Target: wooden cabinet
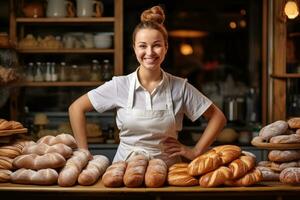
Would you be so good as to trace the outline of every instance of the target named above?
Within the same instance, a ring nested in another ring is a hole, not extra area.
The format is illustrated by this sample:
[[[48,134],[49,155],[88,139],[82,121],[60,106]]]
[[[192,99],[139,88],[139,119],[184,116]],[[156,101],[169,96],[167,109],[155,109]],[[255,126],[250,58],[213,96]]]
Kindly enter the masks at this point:
[[[79,81],[70,80],[66,81],[41,81],[37,82],[31,81],[26,81],[25,78],[15,85],[15,91],[12,96],[11,111],[11,118],[15,119],[19,118],[19,111],[23,108],[18,108],[19,105],[20,89],[30,90],[30,88],[42,88],[46,89],[50,87],[69,87],[70,90],[75,87],[79,88],[96,87],[102,84],[105,81],[90,81],[86,76],[93,59],[99,59],[100,60],[109,59],[113,67],[113,75],[123,75],[123,0],[101,0],[104,6],[104,11],[102,17],[46,17],[47,1],[43,0],[35,1],[44,5],[44,17],[36,18],[24,17],[22,10],[25,5],[33,2],[29,0],[20,1],[10,0],[10,38],[18,54],[20,68],[25,70],[29,62],[56,62],[59,71],[59,62],[67,62],[67,65],[73,65],[79,62],[85,67],[83,70],[86,74],[79,74],[83,78]],[[87,48],[86,46],[73,48],[63,45],[59,48],[25,48],[20,46],[20,41],[26,37],[26,35],[31,34],[37,38],[52,35],[62,42],[64,35],[71,33],[79,33],[83,34],[88,33],[94,35],[103,32],[109,32],[113,34],[113,45],[109,48]],[[72,2],[76,9],[76,1],[72,0]]]

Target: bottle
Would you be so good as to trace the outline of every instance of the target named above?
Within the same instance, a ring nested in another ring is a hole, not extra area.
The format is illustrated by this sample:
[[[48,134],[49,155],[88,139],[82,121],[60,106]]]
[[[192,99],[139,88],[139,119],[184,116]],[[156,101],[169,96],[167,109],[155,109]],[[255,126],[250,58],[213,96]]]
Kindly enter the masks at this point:
[[[34,81],[34,63],[33,62],[29,62],[26,70],[26,80],[29,81]]]
[[[256,88],[250,88],[246,96],[246,106],[247,111],[246,114],[246,118],[247,122],[257,122],[258,120],[258,114],[257,95],[255,89]]]
[[[37,62],[36,65],[36,72],[34,77],[34,81],[41,82],[39,81],[44,81],[44,78],[42,68],[42,64],[41,62]]]
[[[111,80],[111,79],[113,75],[113,71],[112,66],[109,60],[107,59],[106,58],[103,62],[103,80],[106,81]]]
[[[47,61],[46,66],[45,81],[49,82],[50,80],[51,82],[51,64],[52,63],[48,62]]]
[[[51,81],[55,82],[56,81],[58,80],[58,76],[57,71],[56,64],[57,63],[53,62],[51,64]]]
[[[79,81],[80,77],[78,73],[78,66],[76,65],[72,65],[71,70],[71,81],[75,81],[73,82]]]
[[[59,74],[59,81],[66,81],[67,80],[66,75],[66,62],[62,62],[60,63]]]
[[[93,59],[92,62],[91,68],[90,81],[100,81],[101,79],[101,67],[98,61],[99,60]]]

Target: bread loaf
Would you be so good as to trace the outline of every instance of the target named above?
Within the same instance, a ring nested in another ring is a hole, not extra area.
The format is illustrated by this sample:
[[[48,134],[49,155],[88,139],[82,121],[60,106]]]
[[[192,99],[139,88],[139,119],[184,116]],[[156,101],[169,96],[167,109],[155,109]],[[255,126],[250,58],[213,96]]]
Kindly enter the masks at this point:
[[[228,167],[230,168],[233,173],[233,179],[237,179],[243,176],[249,171],[253,168],[255,167],[255,163],[256,161],[254,157],[253,156],[249,156],[243,155],[237,159],[231,162]]]
[[[12,172],[10,170],[0,169],[0,183],[9,182],[10,182],[10,176]]]
[[[188,166],[188,173],[192,176],[196,176],[201,175],[214,170],[220,166],[222,165],[222,160],[218,154],[212,151],[211,151],[199,156],[192,161]]]
[[[47,153],[57,153],[61,154],[64,158],[68,158],[72,156],[73,151],[70,147],[62,143],[55,144],[51,146],[44,143],[41,143],[32,145],[28,146],[25,146],[22,151],[23,154],[32,154],[43,155]]]
[[[20,148],[19,148],[15,146],[9,145],[5,145],[7,146],[1,146],[0,149],[0,156],[6,156],[4,157],[14,158],[20,155],[21,155],[21,151]]]
[[[235,145],[219,145],[221,146],[217,146],[212,149],[213,150],[220,155],[221,160],[223,165],[228,163],[232,161],[240,156],[242,151],[241,148]]]
[[[281,172],[279,177],[280,181],[281,182],[287,184],[299,184],[300,182],[300,168],[294,167],[290,167],[285,169]]]
[[[272,162],[271,165],[271,167],[270,167],[273,171],[280,172],[285,169],[291,167],[300,167],[300,160],[296,160],[298,161],[289,162],[281,163]]]
[[[300,117],[294,117],[296,118],[292,118],[287,121],[288,124],[291,129],[300,129]]]
[[[295,133],[298,134],[300,134],[300,129],[297,129]]]
[[[112,165],[108,167],[106,171],[103,175],[102,177],[102,181],[105,187],[121,187],[123,184],[123,179],[127,165],[128,164],[124,161],[120,161],[112,164]]]
[[[256,168],[261,171],[262,175],[262,181],[279,181],[279,173],[275,172],[271,169],[267,167],[259,166]]]
[[[287,122],[282,120],[278,120],[264,127],[260,130],[259,135],[260,136],[266,141],[268,142],[270,138],[275,136],[285,134],[287,132],[288,128],[289,127]]]
[[[59,168],[64,166],[66,162],[65,158],[61,155],[57,153],[48,153],[41,156],[36,154],[33,154],[21,155],[17,157],[13,160],[13,166],[18,169],[22,168],[38,170],[41,169],[52,168],[54,169]]]
[[[124,185],[127,187],[132,187],[130,188],[137,187],[141,187],[144,182],[145,173],[147,168],[148,163],[148,159],[143,155],[136,155],[136,156],[129,158],[131,159],[126,162],[128,162],[125,173],[123,179]]]
[[[79,175],[78,179],[78,183],[81,185],[91,185],[97,182],[99,178],[100,177],[102,176],[109,165],[110,161],[109,160],[106,156],[100,155],[94,155],[92,160],[90,160],[85,168]]]
[[[265,161],[260,161],[258,164],[258,166],[269,167],[271,167],[272,163],[272,161],[267,161],[269,160]]]
[[[53,169],[43,169],[36,171],[30,169],[26,169],[22,168],[23,169],[19,169],[11,174],[11,180],[13,183],[24,184],[46,185],[51,185],[56,184],[58,176],[58,173]]]
[[[188,174],[188,163],[176,163],[178,164],[174,164],[169,168],[167,180],[168,180],[168,184],[174,186],[185,186],[183,187],[190,186],[194,186],[199,184],[198,180],[192,176]]]
[[[60,171],[58,179],[58,184],[61,186],[65,187],[69,187],[75,185],[79,176],[79,175],[84,167],[86,166],[89,160],[89,154],[86,150],[80,149],[81,150],[74,151],[74,152],[71,158],[68,159],[63,169]]]
[[[13,163],[13,159],[7,157],[1,156],[0,157],[0,169],[9,170],[11,170],[13,168],[12,161]]]
[[[300,160],[300,150],[273,150],[269,152],[268,157],[270,161],[279,162],[288,162],[298,160]]]
[[[13,123],[9,121],[2,119],[0,122],[0,130],[8,130],[12,129],[12,127]]]
[[[199,183],[201,187],[216,187],[225,183],[225,181],[230,180],[232,177],[232,172],[228,167],[222,166],[215,170],[206,174],[205,174],[200,178]]]
[[[225,185],[231,186],[235,186],[242,187],[249,186],[255,184],[263,180],[262,174],[260,170],[256,168],[253,168],[252,170],[247,173],[247,174],[242,177],[238,179],[231,180],[227,180],[225,183]]]
[[[274,143],[279,144],[277,143],[284,144],[289,144],[300,143],[300,134],[292,134],[288,135],[283,135],[275,136],[270,139],[270,143]]]
[[[163,186],[166,180],[167,176],[167,171],[168,169],[166,164],[163,160],[159,159],[151,159],[148,164],[147,169],[145,175],[145,183],[146,187],[156,188],[159,187]]]
[[[62,143],[72,148],[76,148],[77,146],[76,142],[73,136],[69,134],[60,134],[56,136],[48,135],[41,138],[37,141],[38,145],[40,143],[44,143],[50,145],[59,144],[57,143]]]

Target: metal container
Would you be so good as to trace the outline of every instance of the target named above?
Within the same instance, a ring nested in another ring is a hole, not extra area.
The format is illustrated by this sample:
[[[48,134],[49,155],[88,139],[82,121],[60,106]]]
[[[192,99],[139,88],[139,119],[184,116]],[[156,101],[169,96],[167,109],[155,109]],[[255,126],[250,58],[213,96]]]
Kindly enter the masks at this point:
[[[241,121],[241,122],[245,120],[245,101],[244,97],[240,96],[229,96],[224,99],[224,102],[223,109],[225,116],[226,116],[228,121]]]

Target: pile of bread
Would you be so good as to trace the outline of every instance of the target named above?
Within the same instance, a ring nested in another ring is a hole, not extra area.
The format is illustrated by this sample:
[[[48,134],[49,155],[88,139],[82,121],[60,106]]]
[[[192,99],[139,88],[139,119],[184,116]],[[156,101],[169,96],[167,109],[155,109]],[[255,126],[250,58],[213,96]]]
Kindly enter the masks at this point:
[[[5,119],[0,118],[0,131],[9,130],[21,129],[24,128],[22,124],[20,122],[11,120],[12,121],[9,121]]]
[[[262,178],[261,172],[255,168],[256,162],[255,156],[251,153],[242,151],[240,147],[233,145],[224,145],[215,147],[204,154],[199,156],[189,163],[178,163],[167,168],[166,164],[161,159],[153,159],[148,161],[146,157],[140,155],[130,158],[127,162],[123,161],[114,163],[107,169],[102,178],[103,186],[110,187],[119,187],[123,186],[130,187],[141,187],[145,185],[147,187],[161,187],[167,183],[172,186],[192,186],[199,185],[203,187],[216,187],[221,185],[234,186],[249,186],[259,182]]]
[[[48,185],[58,184],[60,186],[72,186],[78,183],[81,185],[91,185],[98,181],[109,165],[109,160],[107,157],[100,155],[91,156],[86,150],[81,149],[77,149],[77,145],[75,139],[70,134],[60,134],[56,136],[45,136],[41,138],[36,142],[30,141],[18,141],[10,145],[0,146],[0,182],[9,182],[23,184]]]
[[[300,118],[292,118],[286,121],[279,120],[272,123],[262,128],[259,133],[259,136],[253,138],[252,142],[263,142],[273,144],[287,144],[285,149],[276,150],[276,149],[268,151],[268,160],[259,162],[258,167],[262,172],[264,181],[279,181],[286,184],[300,184],[300,150],[295,149],[291,150],[289,149],[288,144],[300,144]]]

